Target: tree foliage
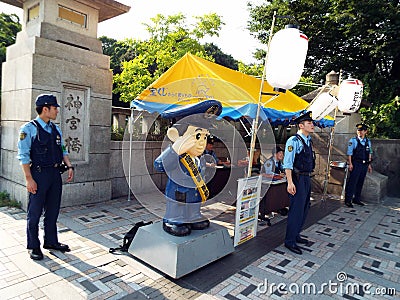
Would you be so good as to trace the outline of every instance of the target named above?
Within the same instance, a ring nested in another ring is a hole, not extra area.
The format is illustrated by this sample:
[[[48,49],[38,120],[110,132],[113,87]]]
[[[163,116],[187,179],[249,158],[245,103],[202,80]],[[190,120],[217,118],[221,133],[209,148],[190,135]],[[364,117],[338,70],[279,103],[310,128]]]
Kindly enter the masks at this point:
[[[289,16],[300,25],[300,29],[309,37],[309,46],[304,75],[313,77],[314,82],[319,82],[328,73],[332,70],[338,71],[343,69],[344,77],[349,76],[360,79],[364,84],[364,99],[373,104],[372,108],[360,111],[365,119],[369,112],[386,110],[385,105],[393,106],[396,102],[394,98],[400,94],[400,43],[397,37],[400,28],[400,3],[396,0],[367,0],[363,1],[351,0],[322,0],[317,3],[310,0],[274,0],[258,6],[250,4],[250,14],[249,29],[260,41],[267,43],[270,28],[274,11],[276,11],[278,16]],[[275,26],[281,30],[288,22],[287,18],[277,18]]]
[[[15,43],[17,33],[21,30],[21,25],[19,22],[19,17],[15,14],[13,14],[9,15],[4,13],[0,13],[0,62],[4,62],[6,57],[6,47],[7,47]]]
[[[6,47],[7,47],[15,43],[17,33],[21,30],[21,25],[19,22],[19,17],[15,14],[10,14],[0,13],[0,83],[1,81],[1,74],[2,64],[6,59]]]
[[[208,36],[217,35],[223,23],[218,15],[213,13],[195,18],[195,24],[187,25],[185,16],[181,14],[169,16],[164,16],[160,14],[151,19],[151,23],[145,24],[146,30],[150,33],[150,37],[148,41],[128,40],[117,42],[103,37],[103,49],[114,52],[115,57],[112,57],[112,66],[114,70],[114,88],[113,92],[119,94],[122,101],[129,102],[167,70],[178,60],[188,52],[212,61],[213,59],[212,55],[208,54],[204,46],[200,43],[199,39]],[[212,49],[216,54],[218,51],[210,45],[207,49]],[[126,56],[120,55],[126,50],[130,54]],[[121,49],[121,53],[115,53],[115,49]],[[223,57],[228,61],[230,57]]]

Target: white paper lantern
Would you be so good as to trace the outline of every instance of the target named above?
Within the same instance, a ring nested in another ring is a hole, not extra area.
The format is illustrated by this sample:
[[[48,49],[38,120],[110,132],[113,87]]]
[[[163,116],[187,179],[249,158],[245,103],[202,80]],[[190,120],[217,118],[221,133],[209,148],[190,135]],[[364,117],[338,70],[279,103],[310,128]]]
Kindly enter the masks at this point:
[[[266,79],[271,86],[276,90],[284,92],[288,89],[293,88],[299,82],[304,66],[308,48],[308,37],[296,28],[290,27],[290,25],[286,28],[278,31],[272,38],[268,52],[266,68]]]
[[[353,113],[358,110],[361,103],[363,91],[363,85],[361,81],[356,79],[346,79],[340,84],[337,99],[338,97],[338,109],[344,113]]]
[[[320,120],[326,116],[333,110],[335,109],[338,104],[338,102],[337,98],[333,96],[326,92],[319,95],[318,95],[311,105],[307,110],[312,112],[312,116],[314,120]]]

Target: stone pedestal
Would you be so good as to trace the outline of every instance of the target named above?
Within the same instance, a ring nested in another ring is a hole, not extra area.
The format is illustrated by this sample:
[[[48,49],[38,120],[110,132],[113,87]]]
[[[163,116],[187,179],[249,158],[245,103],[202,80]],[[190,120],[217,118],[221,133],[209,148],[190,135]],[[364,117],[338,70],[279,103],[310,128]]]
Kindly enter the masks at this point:
[[[383,199],[387,196],[387,188],[388,176],[386,176],[377,172],[373,171],[372,173],[367,173],[364,183],[361,195],[361,200],[370,203],[381,203]]]
[[[193,230],[189,236],[179,237],[174,236],[167,233],[162,229],[162,222],[158,222],[153,224],[142,227],[140,227],[130,247],[129,252],[136,257],[173,278],[179,278],[196,270],[233,252],[234,251],[233,242],[226,228],[215,223],[211,222],[210,227],[204,230]]]
[[[6,61],[2,67],[1,158],[0,189],[8,192],[12,198],[21,202],[25,209],[27,204],[27,195],[23,173],[16,157],[20,126],[37,116],[35,109],[35,98],[42,93],[50,93],[56,96],[61,108],[57,121],[63,132],[63,140],[75,169],[75,181],[63,187],[62,206],[67,206],[109,200],[111,196],[111,182],[109,173],[112,77],[108,56],[103,55],[101,42],[97,38],[97,23],[101,21],[125,12],[130,9],[114,1],[84,0],[86,1],[66,0],[61,4],[55,0],[38,0],[36,1],[17,1],[12,4],[20,7],[21,3],[24,10],[23,30],[18,33],[15,44],[7,48]],[[111,7],[115,8],[114,15],[105,14],[104,11],[111,12]]]

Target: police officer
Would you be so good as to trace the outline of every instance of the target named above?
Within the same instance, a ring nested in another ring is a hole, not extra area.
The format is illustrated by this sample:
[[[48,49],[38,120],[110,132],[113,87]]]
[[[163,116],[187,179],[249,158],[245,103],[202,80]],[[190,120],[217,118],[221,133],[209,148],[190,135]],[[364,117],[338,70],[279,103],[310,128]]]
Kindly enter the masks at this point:
[[[43,254],[40,248],[40,243],[38,235],[39,227],[39,222],[42,212],[44,212],[44,218],[43,222],[44,228],[44,248],[65,251],[70,251],[68,245],[59,243],[57,235],[57,220],[59,213],[62,190],[62,181],[59,167],[63,160],[68,168],[68,174],[67,183],[73,179],[73,168],[67,154],[68,153],[63,145],[63,141],[60,128],[51,121],[56,119],[59,105],[55,96],[50,94],[42,94],[37,97],[35,102],[38,115],[35,119],[25,124],[21,127],[18,145],[18,153],[17,157],[20,161],[26,180],[26,187],[29,194],[29,198],[27,210],[27,249],[29,249],[31,259],[35,260],[39,260],[43,259]]]
[[[272,151],[272,156],[265,162],[263,166],[264,168],[264,173],[270,175],[280,175],[285,172],[284,171],[282,162],[284,155],[284,151],[280,146],[276,146]]]
[[[205,154],[205,158],[207,166],[215,166],[215,165],[220,163],[220,161],[217,156],[214,150],[213,149],[214,141],[212,138],[208,137],[206,147],[203,153],[204,156]]]
[[[353,203],[363,206],[365,205],[360,200],[361,193],[363,185],[366,175],[367,171],[372,173],[372,168],[370,164],[372,160],[372,149],[370,140],[366,136],[368,128],[367,125],[361,123],[356,125],[357,131],[357,136],[350,139],[348,145],[347,153],[348,157],[348,168],[350,172],[349,180],[346,187],[345,198],[345,206],[353,208],[352,202]]]
[[[287,227],[285,241],[285,247],[297,254],[302,254],[302,251],[297,244],[308,244],[308,240],[301,237],[300,234],[309,210],[310,205],[311,183],[311,174],[315,166],[315,158],[311,141],[310,133],[314,132],[314,126],[311,111],[299,116],[294,122],[298,124],[299,129],[296,135],[290,137],[286,143],[284,162],[284,167],[287,178],[287,190],[289,194],[290,201],[290,205],[287,222]]]

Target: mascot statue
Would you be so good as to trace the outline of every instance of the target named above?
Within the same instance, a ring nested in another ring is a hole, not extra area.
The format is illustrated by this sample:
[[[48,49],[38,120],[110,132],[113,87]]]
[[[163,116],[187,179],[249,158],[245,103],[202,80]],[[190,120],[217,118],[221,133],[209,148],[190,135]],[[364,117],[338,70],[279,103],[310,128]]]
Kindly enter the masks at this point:
[[[163,218],[163,229],[168,233],[175,236],[185,236],[190,234],[192,230],[201,230],[209,227],[210,221],[200,213],[201,206],[208,198],[209,192],[204,179],[205,165],[205,161],[202,155],[205,149],[207,142],[207,138],[210,134],[209,129],[213,119],[221,113],[222,109],[221,102],[214,100],[206,100],[195,104],[183,106],[165,111],[160,115],[164,118],[173,119],[182,118],[176,122],[167,130],[167,137],[171,140],[173,144],[167,147],[154,162],[154,166],[156,170],[167,174],[168,180],[165,191],[165,196],[167,201],[165,214]]]

